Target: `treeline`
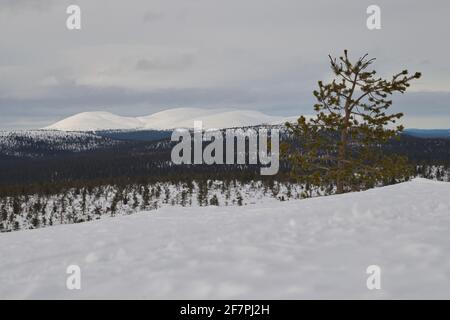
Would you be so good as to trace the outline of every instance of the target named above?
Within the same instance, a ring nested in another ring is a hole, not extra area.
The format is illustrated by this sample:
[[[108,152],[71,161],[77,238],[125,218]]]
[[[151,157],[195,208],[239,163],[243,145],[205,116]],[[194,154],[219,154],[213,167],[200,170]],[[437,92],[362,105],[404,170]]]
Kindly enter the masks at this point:
[[[167,175],[164,179],[156,177],[137,180],[125,179],[117,179],[109,181],[74,181],[71,185],[62,183],[58,184],[45,184],[7,189],[3,188],[0,197],[0,232],[5,232],[46,227],[60,224],[77,223],[122,215],[126,215],[142,211],[150,211],[165,206],[240,206],[272,199],[283,201],[333,194],[336,190],[334,186],[315,188],[292,179],[286,176],[282,179],[267,178],[262,180],[252,179],[239,179],[233,178],[220,180],[187,176],[171,177]],[[417,175],[426,178],[444,181],[450,181],[450,168],[445,166],[422,166],[417,166]]]
[[[57,156],[67,154],[95,150],[111,147],[119,144],[122,142],[105,137],[100,136],[92,133],[82,132],[69,132],[41,130],[30,130],[28,131],[0,131],[0,159],[4,160],[11,158],[43,158],[51,156]]]
[[[127,184],[144,181],[179,181],[197,179],[237,179],[243,181],[260,178],[259,165],[185,165],[177,166],[172,164],[170,154],[173,144],[166,139],[161,141],[143,142],[128,142],[90,151],[52,155],[40,158],[30,158],[6,156],[0,157],[0,195],[23,193],[31,193],[41,189],[49,193],[54,193],[67,188],[86,185]],[[399,141],[394,140],[384,146],[386,152],[406,155],[413,165],[450,165],[450,139],[424,139],[407,136],[403,136]],[[275,178],[279,180],[289,180],[289,163],[281,160],[279,173]]]
[[[104,217],[112,217],[120,215],[126,215],[142,211],[150,211],[165,206],[192,206],[196,207],[211,206],[240,206],[263,201],[269,201],[275,199],[279,201],[286,201],[290,199],[297,199],[326,194],[331,190],[321,189],[313,189],[294,183],[270,180],[242,182],[235,180],[188,180],[184,182],[158,182],[147,184],[113,185],[75,187],[56,194],[49,194],[41,193],[0,197],[0,232],[6,232],[27,229],[34,229],[61,224],[78,223],[100,219]]]

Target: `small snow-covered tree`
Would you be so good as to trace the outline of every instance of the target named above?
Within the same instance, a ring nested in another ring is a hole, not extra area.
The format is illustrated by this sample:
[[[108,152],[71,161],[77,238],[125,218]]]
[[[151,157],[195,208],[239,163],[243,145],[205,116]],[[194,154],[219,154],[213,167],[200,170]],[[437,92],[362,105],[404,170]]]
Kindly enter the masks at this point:
[[[213,206],[219,206],[219,201],[217,195],[214,194],[211,198],[210,201],[210,205]]]

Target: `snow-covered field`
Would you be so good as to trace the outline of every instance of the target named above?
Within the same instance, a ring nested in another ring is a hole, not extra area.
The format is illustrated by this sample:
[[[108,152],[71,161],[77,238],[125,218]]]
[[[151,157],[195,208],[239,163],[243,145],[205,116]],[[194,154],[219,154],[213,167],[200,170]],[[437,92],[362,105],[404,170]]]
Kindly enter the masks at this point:
[[[0,234],[0,298],[148,298],[229,299],[374,298],[450,298],[450,183],[415,179],[414,181],[358,193],[283,202],[267,202],[240,207],[206,207],[202,208],[164,207],[155,211],[79,224]],[[74,263],[81,267],[81,290],[66,290],[66,267]],[[368,290],[366,286],[366,268],[370,265],[381,266],[381,290]]]

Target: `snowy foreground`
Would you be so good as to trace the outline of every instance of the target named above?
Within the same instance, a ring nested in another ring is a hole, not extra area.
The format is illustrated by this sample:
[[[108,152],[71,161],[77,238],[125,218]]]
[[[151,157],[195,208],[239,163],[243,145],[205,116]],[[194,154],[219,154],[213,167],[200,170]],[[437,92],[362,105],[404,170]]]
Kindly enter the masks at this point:
[[[167,207],[155,211],[73,225],[64,225],[36,230],[0,234],[0,298],[71,298],[244,299],[361,298],[365,299],[428,298],[450,298],[450,183],[434,182],[422,179],[359,193],[283,202],[276,201],[239,207],[215,207],[197,208]],[[66,290],[66,267],[74,263],[81,267],[81,290]],[[381,290],[368,290],[366,286],[366,268],[370,265],[381,266]]]

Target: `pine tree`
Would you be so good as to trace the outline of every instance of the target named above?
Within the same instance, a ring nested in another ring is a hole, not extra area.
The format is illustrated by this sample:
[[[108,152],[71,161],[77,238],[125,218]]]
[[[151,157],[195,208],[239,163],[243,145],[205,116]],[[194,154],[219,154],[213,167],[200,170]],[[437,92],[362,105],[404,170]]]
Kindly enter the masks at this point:
[[[94,210],[95,219],[97,219],[97,220],[101,218],[102,212],[102,208],[98,205],[97,205]]]
[[[139,199],[138,199],[136,190],[134,190],[133,195],[133,203],[132,207],[135,211],[139,206]]]
[[[13,205],[12,203],[13,211],[13,215],[14,217],[20,215],[22,207],[20,201],[19,197],[17,196],[16,195],[13,199]]]
[[[290,183],[288,183],[287,186],[286,196],[289,200],[292,196],[292,187]]]
[[[400,113],[389,114],[388,110],[392,103],[390,96],[395,93],[404,93],[410,85],[411,80],[421,78],[420,72],[410,76],[407,69],[391,77],[390,81],[376,76],[376,71],[369,69],[375,59],[368,59],[366,54],[355,62],[351,62],[345,49],[344,55],[337,60],[329,56],[332,70],[336,77],[329,83],[318,82],[319,89],[314,91],[317,102],[314,106],[316,116],[309,120],[302,116],[295,124],[286,123],[288,130],[299,146],[285,144],[282,152],[291,163],[293,176],[305,183],[318,186],[335,185],[337,193],[371,187],[380,182],[387,183],[395,182],[396,178],[408,177],[412,172],[405,157],[384,154],[381,149],[382,145],[394,137],[398,137],[403,128],[395,123],[404,115]]]
[[[127,190],[123,190],[123,193],[121,197],[122,198],[122,202],[124,206],[127,206],[129,201],[128,197]]]
[[[243,198],[242,196],[238,191],[237,196],[237,202],[238,206],[242,206],[243,204]]]
[[[48,203],[48,200],[45,200],[42,206],[40,215],[41,217],[41,226],[45,227],[47,224],[47,219],[46,215]]]
[[[156,199],[159,199],[161,195],[161,192],[162,190],[160,185],[157,185],[156,189],[153,189]]]
[[[122,197],[122,191],[118,190],[117,190],[111,202],[110,210],[111,212],[111,216],[115,216],[116,212],[117,212],[117,208],[118,204],[120,201]]]
[[[63,194],[60,201],[61,201],[61,205],[60,206],[61,210],[60,215],[60,224],[63,224],[64,222],[64,218],[66,214],[66,193],[63,193]]]
[[[6,208],[6,199],[3,199],[3,200],[0,207],[0,222],[3,221],[7,221],[8,216],[8,212]]]
[[[164,189],[165,198],[164,199],[164,203],[168,204],[170,199],[170,190],[168,186],[165,186]]]
[[[57,205],[55,200],[53,200],[53,205],[50,217],[49,225],[52,226],[54,222],[53,221],[53,220],[57,213],[58,209]]]
[[[210,200],[210,205],[213,206],[219,206],[219,201],[217,196],[215,195],[214,194]]]
[[[3,199],[2,203],[1,201],[0,212],[0,232],[4,231],[3,230],[7,229],[7,226],[8,212],[6,208],[6,199]]]
[[[150,191],[148,186],[146,185],[145,184],[143,188],[142,199],[141,210],[145,210],[149,207],[150,203]]]
[[[207,206],[208,204],[208,186],[207,181],[201,180],[199,180],[198,183],[198,189],[197,198],[199,206]]]
[[[181,195],[181,200],[180,202],[181,206],[185,207],[187,202],[188,191],[186,190],[182,190]]]
[[[85,216],[87,207],[87,202],[86,204],[87,198],[87,189],[85,188],[83,188],[82,197],[82,205],[81,203],[82,208],[82,212],[83,216]]]

